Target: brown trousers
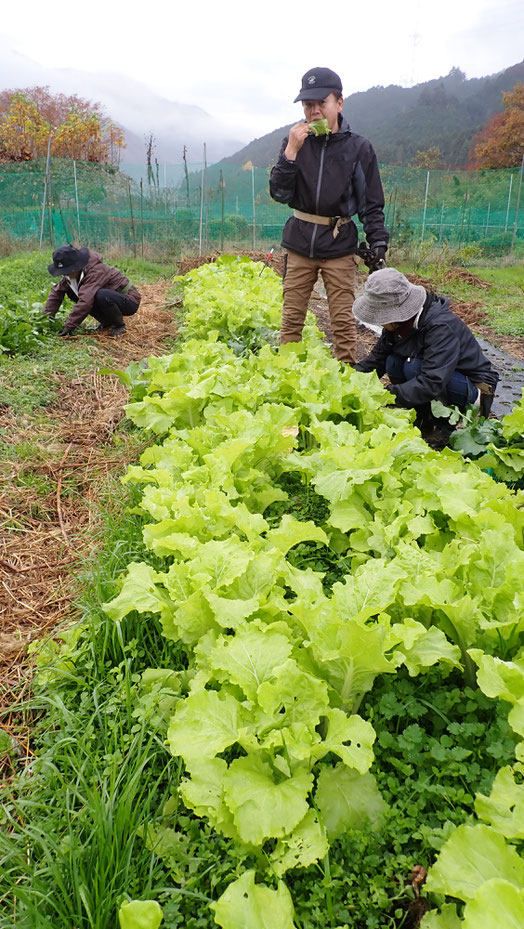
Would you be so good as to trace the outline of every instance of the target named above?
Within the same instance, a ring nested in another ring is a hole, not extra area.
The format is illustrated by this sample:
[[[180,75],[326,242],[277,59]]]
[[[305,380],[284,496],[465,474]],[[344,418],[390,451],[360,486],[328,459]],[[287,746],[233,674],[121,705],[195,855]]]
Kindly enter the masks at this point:
[[[280,339],[281,344],[301,341],[309,300],[320,271],[326,291],[334,345],[335,355],[340,361],[354,364],[356,359],[356,346],[357,334],[356,321],[351,311],[355,294],[356,260],[354,254],[332,259],[312,259],[288,250],[286,258],[286,269],[283,284],[284,300]]]

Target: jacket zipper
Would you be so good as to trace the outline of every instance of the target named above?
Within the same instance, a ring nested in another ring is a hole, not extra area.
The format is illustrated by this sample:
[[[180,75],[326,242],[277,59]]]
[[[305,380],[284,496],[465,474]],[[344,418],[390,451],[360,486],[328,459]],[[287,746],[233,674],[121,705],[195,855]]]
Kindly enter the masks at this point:
[[[315,208],[318,216],[319,214],[319,203],[320,191],[322,182],[325,153],[329,137],[326,134],[324,144],[321,151],[321,155],[318,180],[317,183]],[[310,252],[309,257],[313,258],[314,247],[318,226],[316,223],[313,229],[310,246]]]

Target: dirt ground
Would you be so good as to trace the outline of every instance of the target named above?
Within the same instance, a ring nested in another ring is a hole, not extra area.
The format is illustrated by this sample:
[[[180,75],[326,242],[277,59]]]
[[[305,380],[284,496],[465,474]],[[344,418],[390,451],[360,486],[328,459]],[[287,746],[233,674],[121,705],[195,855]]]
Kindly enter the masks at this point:
[[[9,732],[16,731],[21,750],[30,758],[29,737],[21,736],[16,709],[30,688],[30,662],[26,653],[29,643],[75,617],[71,603],[74,592],[78,590],[75,574],[81,573],[98,542],[101,488],[111,473],[122,472],[129,461],[136,460],[136,446],[114,445],[111,437],[122,418],[127,393],[116,377],[103,376],[91,371],[68,380],[56,374],[57,397],[40,424],[16,413],[6,404],[0,405],[0,427],[16,447],[30,442],[34,451],[29,462],[18,456],[0,463],[0,708],[8,713],[0,718],[0,726]],[[131,319],[125,335],[117,340],[106,335],[93,336],[83,335],[77,338],[97,338],[104,351],[106,366],[122,368],[149,355],[162,353],[168,340],[176,335],[173,311],[166,305],[168,281],[141,287],[143,298],[139,313]],[[454,303],[452,309],[502,351],[524,362],[524,340],[496,336],[487,324],[479,305]],[[321,283],[317,285],[309,305],[327,339],[332,340],[326,299]],[[358,359],[365,356],[375,342],[377,335],[361,326],[358,330]],[[180,274],[217,256],[181,259]],[[283,255],[274,255],[269,265],[282,275]],[[244,252],[256,260],[267,260],[266,252]],[[431,283],[413,275],[410,279],[431,289]],[[360,269],[358,290],[363,287],[367,275]],[[26,468],[31,472],[33,484],[27,481]],[[42,488],[35,487],[35,478],[41,478]]]

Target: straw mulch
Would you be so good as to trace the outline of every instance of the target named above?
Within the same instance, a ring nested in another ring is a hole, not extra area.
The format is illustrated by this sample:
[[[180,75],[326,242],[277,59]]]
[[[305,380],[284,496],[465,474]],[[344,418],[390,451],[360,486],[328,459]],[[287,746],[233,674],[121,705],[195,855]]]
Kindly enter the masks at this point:
[[[55,403],[37,420],[15,414],[7,405],[0,406],[0,427],[13,446],[31,448],[27,459],[19,453],[0,464],[0,708],[10,708],[10,715],[0,717],[0,727],[16,735],[21,754],[30,755],[29,745],[14,714],[29,689],[31,660],[28,654],[28,644],[76,618],[72,597],[79,592],[77,577],[96,546],[97,530],[103,515],[99,507],[110,475],[122,473],[127,463],[136,459],[136,446],[126,447],[125,438],[116,446],[111,439],[121,419],[128,394],[115,375],[103,376],[92,370],[78,373],[71,381],[53,375],[57,389]],[[139,313],[129,319],[126,334],[120,337],[79,335],[75,338],[96,338],[101,351],[95,364],[120,369],[145,357],[165,351],[166,341],[176,336],[173,313],[166,308],[167,281],[141,287],[143,297]],[[63,351],[67,352],[70,343],[64,342]]]

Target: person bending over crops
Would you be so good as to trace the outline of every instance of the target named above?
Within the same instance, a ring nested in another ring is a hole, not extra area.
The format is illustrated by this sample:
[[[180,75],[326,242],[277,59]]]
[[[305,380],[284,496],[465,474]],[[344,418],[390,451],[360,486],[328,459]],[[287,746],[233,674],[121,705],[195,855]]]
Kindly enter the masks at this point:
[[[50,290],[43,312],[54,318],[66,295],[76,304],[65,321],[64,328],[57,334],[62,337],[70,336],[81,322],[89,315],[93,316],[99,325],[89,331],[98,333],[105,332],[111,336],[121,336],[126,328],[124,317],[133,315],[138,310],[141,298],[140,294],[121,271],[104,263],[98,253],[87,248],[76,248],[69,244],[56,249],[52,255],[52,263],[47,267],[52,276],[61,276],[61,280]]]
[[[282,244],[286,251],[283,288],[284,300],[280,338],[281,344],[301,340],[309,299],[320,270],[326,290],[336,357],[343,362],[354,363],[356,355],[356,324],[351,312],[354,297],[358,232],[352,216],[357,213],[364,227],[372,257],[378,265],[383,264],[389,237],[384,225],[384,196],[376,155],[369,141],[352,131],[342,115],[343,98],[341,78],[329,68],[313,68],[303,75],[301,89],[294,102],[302,101],[305,118],[292,127],[282,143],[278,158],[271,171],[269,186],[272,198],[293,208],[293,215],[287,220],[283,232]]]
[[[369,275],[362,295],[354,301],[353,313],[358,321],[369,327],[380,327],[383,331],[371,352],[355,366],[356,371],[367,372],[376,371],[379,377],[387,374],[390,381],[387,389],[392,393],[398,406],[415,409],[418,415],[416,421],[430,444],[445,444],[452,429],[445,420],[434,418],[431,413],[431,401],[437,399],[464,412],[468,404],[476,406],[484,417],[489,416],[499,375],[485,356],[473,334],[464,322],[450,310],[449,300],[412,283],[395,268],[384,268]]]

